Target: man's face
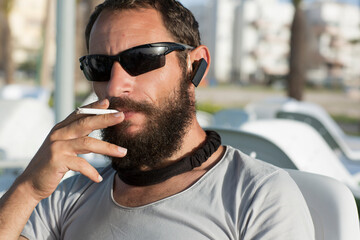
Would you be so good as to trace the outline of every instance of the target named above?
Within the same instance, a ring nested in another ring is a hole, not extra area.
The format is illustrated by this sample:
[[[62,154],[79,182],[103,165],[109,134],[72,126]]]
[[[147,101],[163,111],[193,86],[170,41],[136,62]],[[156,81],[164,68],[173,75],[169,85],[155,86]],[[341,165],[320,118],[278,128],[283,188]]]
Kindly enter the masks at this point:
[[[109,82],[94,82],[94,90],[100,99],[108,98],[111,103],[110,107],[124,112],[125,118],[123,123],[104,130],[103,135],[104,140],[129,149],[125,159],[113,159],[113,165],[115,169],[126,168],[156,167],[163,159],[168,158],[180,147],[186,129],[195,115],[193,99],[189,94],[189,83],[186,69],[180,67],[175,51],[166,56],[166,63],[164,67],[152,71],[135,77],[130,76],[117,62],[114,63]],[[101,54],[114,55],[129,48],[143,44],[159,42],[174,41],[163,25],[161,17],[155,10],[149,9],[129,10],[118,12],[105,11],[100,15],[93,28],[90,39],[90,54]]]
[[[163,42],[173,42],[173,39],[164,26],[161,17],[158,12],[152,9],[140,9],[138,10],[110,11],[106,10],[102,12],[93,27],[90,38],[89,49],[89,54],[99,54],[114,55],[132,47],[148,43]],[[126,97],[138,102],[145,102],[153,105],[159,107],[166,97],[174,93],[179,86],[179,80],[182,72],[175,52],[166,55],[166,66],[147,73],[134,77],[129,75],[121,66],[118,62],[115,62],[112,68],[110,82],[93,82],[94,91],[100,99],[108,98],[109,99]],[[147,117],[141,112],[131,111],[131,109],[117,109],[124,112],[126,120],[132,122],[131,126],[126,131],[131,134],[141,131],[142,127],[145,123]]]

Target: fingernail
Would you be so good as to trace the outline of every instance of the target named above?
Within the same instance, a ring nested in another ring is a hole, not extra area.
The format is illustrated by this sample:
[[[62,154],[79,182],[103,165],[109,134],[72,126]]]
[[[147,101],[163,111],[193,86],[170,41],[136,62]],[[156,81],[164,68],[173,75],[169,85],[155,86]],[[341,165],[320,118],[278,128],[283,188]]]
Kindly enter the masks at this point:
[[[102,182],[103,180],[102,176],[100,174],[98,177],[99,182]]]
[[[104,100],[101,100],[100,105],[102,105],[102,106],[106,105],[106,99],[102,99]]]
[[[126,148],[118,147],[118,151],[123,154],[126,155],[127,151],[127,149]]]
[[[124,115],[124,113],[122,112],[118,112],[113,115],[118,118],[119,117],[123,117]]]

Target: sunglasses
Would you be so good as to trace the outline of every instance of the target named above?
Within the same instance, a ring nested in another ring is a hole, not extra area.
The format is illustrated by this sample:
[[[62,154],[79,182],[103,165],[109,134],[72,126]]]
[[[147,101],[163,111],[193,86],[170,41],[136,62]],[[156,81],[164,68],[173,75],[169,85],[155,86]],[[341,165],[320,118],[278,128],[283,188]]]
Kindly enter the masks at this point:
[[[142,45],[131,48],[112,56],[106,55],[101,55],[97,54],[84,56],[79,59],[80,63],[80,68],[83,72],[86,78],[90,81],[96,81],[101,82],[110,80],[111,71],[114,61],[119,62],[123,69],[131,76],[137,76],[165,66],[166,55],[174,51],[181,51],[194,49],[194,47],[185,44],[169,42],[161,42],[157,43],[154,43]]]

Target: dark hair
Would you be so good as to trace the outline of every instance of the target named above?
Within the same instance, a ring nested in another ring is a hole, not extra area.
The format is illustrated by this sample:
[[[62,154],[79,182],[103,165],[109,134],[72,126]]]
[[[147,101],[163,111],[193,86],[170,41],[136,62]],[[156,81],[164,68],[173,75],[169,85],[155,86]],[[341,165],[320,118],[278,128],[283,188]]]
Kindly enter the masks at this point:
[[[175,0],[105,0],[103,3],[98,5],[95,10],[90,17],[89,21],[86,27],[85,34],[87,50],[89,51],[89,42],[91,30],[96,20],[102,11],[106,9],[111,10],[124,10],[142,8],[152,8],[158,11],[162,17],[164,24],[166,28],[173,36],[175,41],[196,47],[200,45],[201,43],[198,23],[192,13],[186,8],[182,4]]]

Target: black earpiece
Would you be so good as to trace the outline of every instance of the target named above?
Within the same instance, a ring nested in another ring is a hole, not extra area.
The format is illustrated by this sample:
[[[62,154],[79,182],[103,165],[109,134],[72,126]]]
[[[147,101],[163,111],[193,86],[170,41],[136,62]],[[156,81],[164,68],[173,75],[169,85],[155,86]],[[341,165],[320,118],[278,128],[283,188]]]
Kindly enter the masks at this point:
[[[191,76],[191,80],[195,87],[197,87],[202,79],[204,75],[208,64],[204,58],[202,58],[198,61],[195,61],[193,64],[193,70]]]

